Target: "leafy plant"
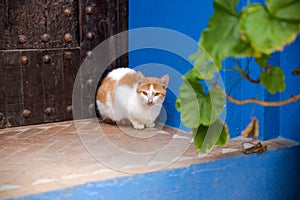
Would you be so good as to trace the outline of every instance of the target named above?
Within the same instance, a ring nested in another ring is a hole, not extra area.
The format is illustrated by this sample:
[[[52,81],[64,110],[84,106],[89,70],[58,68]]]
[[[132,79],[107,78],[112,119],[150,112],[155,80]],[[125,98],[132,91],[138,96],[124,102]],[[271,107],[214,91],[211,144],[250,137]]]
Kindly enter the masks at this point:
[[[194,67],[183,76],[183,83],[180,89],[180,94],[176,102],[176,107],[181,113],[181,118],[183,122],[187,127],[191,128],[194,136],[194,144],[197,150],[204,152],[216,145],[223,145],[227,143],[228,139],[228,131],[225,123],[221,121],[218,117],[222,112],[225,102],[225,98],[230,101],[237,104],[256,103],[266,106],[277,106],[296,101],[300,99],[300,94],[281,102],[266,102],[255,99],[241,100],[237,100],[229,96],[223,89],[219,88],[214,75],[222,69],[222,61],[229,57],[240,58],[251,57],[255,58],[256,62],[260,67],[260,74],[257,80],[252,79],[244,69],[238,67],[234,67],[243,77],[256,84],[261,84],[272,94],[286,90],[285,77],[281,67],[269,65],[268,60],[273,52],[282,50],[284,46],[294,41],[300,30],[300,0],[266,0],[265,5],[258,3],[249,3],[238,13],[237,8],[238,0],[214,0],[214,13],[211,17],[208,23],[208,28],[203,31],[199,42],[200,47],[196,53],[190,56],[190,59],[194,61]],[[203,89],[206,88],[204,84],[208,84],[208,90]],[[202,46],[208,53],[203,52]]]

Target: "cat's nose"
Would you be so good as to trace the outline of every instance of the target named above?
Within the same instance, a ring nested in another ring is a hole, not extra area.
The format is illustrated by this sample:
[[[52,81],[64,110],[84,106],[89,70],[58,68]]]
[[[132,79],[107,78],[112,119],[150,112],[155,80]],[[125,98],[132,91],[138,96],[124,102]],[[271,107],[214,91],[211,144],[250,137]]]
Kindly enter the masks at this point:
[[[153,101],[152,100],[148,100],[147,105],[152,105],[153,103]]]

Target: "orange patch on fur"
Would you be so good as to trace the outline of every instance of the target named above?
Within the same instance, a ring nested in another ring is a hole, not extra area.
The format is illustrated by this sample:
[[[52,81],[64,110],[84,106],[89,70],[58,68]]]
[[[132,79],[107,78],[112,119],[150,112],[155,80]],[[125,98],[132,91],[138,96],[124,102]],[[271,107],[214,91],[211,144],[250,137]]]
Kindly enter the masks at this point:
[[[127,85],[131,87],[133,87],[133,86],[137,81],[137,77],[136,73],[129,73],[125,75],[120,79],[118,84]]]
[[[106,102],[107,95],[107,91],[111,92],[110,93],[110,99],[112,102],[113,98],[114,90],[116,86],[117,82],[118,81],[116,81],[111,78],[105,78],[102,83],[100,87],[99,87],[97,92],[96,99],[101,102],[104,103]]]

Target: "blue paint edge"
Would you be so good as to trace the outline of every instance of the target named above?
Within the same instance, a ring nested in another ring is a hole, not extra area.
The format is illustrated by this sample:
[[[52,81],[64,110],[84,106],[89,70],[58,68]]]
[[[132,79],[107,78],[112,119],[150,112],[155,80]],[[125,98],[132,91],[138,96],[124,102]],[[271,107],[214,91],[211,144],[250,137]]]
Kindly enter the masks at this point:
[[[182,168],[170,169],[144,174],[140,174],[124,177],[87,183],[69,188],[15,198],[8,198],[22,200],[53,199],[125,199],[238,199],[293,199],[298,196],[298,192],[300,188],[300,145],[297,146],[269,151],[263,154],[255,154],[244,156],[238,156],[220,159],[204,163],[194,164],[188,167]]]

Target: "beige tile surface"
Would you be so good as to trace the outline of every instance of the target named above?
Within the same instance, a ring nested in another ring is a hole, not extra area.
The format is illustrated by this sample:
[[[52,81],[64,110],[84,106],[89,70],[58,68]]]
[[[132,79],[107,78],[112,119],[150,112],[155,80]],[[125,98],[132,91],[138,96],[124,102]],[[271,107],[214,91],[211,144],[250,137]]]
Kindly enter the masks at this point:
[[[89,120],[71,121],[13,128],[0,129],[0,197],[11,197],[42,192],[56,189],[60,189],[92,181],[102,180],[122,176],[129,176],[136,173],[145,173],[157,170],[162,170],[166,168],[183,167],[187,167],[192,164],[209,161],[215,159],[238,155],[242,155],[242,147],[241,143],[246,141],[246,139],[239,137],[230,141],[228,145],[222,148],[217,146],[210,152],[204,155],[197,152],[192,145],[190,135],[171,128],[158,126],[155,128],[149,128],[141,131],[132,129],[131,127],[121,127],[100,123],[94,119]],[[269,150],[296,145],[298,143],[280,138],[265,142],[268,146]]]

